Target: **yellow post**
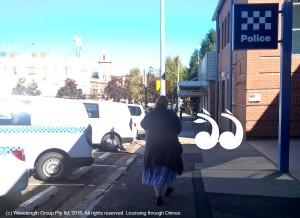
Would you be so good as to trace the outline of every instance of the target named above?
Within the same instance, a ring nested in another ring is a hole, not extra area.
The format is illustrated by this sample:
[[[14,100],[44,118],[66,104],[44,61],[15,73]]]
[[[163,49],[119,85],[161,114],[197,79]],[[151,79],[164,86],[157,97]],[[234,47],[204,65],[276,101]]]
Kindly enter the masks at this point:
[[[160,80],[156,80],[156,90],[159,91],[160,89]]]

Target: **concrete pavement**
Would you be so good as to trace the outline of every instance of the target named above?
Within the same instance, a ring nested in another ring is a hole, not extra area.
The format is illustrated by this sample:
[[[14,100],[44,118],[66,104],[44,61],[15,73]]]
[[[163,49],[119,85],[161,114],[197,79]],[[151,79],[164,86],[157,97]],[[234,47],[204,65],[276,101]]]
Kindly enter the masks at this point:
[[[259,151],[265,156],[270,159],[273,163],[278,164],[278,139],[269,139],[265,140],[248,140],[248,141],[253,147]],[[289,173],[298,180],[300,181],[300,139],[290,139],[289,161]]]
[[[227,150],[218,145],[209,150],[201,150],[195,144],[194,139],[196,132],[207,129],[203,124],[193,124],[193,118],[184,115],[182,123],[183,130],[180,136],[180,140],[183,146],[183,159],[185,168],[183,174],[177,178],[177,182],[174,193],[168,198],[164,197],[165,204],[157,207],[154,203],[154,192],[152,188],[141,184],[141,177],[143,169],[143,145],[137,152],[138,156],[128,169],[102,197],[98,204],[93,207],[92,212],[101,214],[101,217],[122,217],[126,216],[145,217],[236,217],[300,217],[300,182],[293,177],[286,173],[279,173],[275,164],[252,146],[246,140],[237,148],[233,150]]]

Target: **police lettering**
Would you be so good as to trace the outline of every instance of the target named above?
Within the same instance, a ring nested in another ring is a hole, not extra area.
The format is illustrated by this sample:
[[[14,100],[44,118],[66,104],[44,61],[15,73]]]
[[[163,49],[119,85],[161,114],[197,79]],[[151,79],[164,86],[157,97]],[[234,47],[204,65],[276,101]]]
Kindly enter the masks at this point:
[[[258,34],[254,34],[253,36],[241,35],[241,42],[244,42],[245,40],[249,42],[269,42],[271,41],[271,37],[269,36],[261,36]]]

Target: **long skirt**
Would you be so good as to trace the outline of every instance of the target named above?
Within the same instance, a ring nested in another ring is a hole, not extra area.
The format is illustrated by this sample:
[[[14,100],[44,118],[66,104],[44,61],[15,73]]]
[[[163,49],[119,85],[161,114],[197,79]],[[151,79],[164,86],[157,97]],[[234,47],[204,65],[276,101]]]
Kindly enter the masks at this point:
[[[164,166],[158,166],[154,167],[150,167],[144,170],[142,178],[142,184],[146,184],[152,186],[156,188],[161,188],[166,187],[164,186],[170,187],[174,186],[176,181],[176,172]]]

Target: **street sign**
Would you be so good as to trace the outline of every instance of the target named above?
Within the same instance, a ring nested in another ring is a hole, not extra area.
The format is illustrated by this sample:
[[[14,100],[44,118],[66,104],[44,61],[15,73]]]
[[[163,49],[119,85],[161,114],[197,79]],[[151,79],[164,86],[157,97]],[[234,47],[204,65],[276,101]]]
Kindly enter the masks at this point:
[[[278,22],[279,4],[233,4],[233,49],[278,49]]]

